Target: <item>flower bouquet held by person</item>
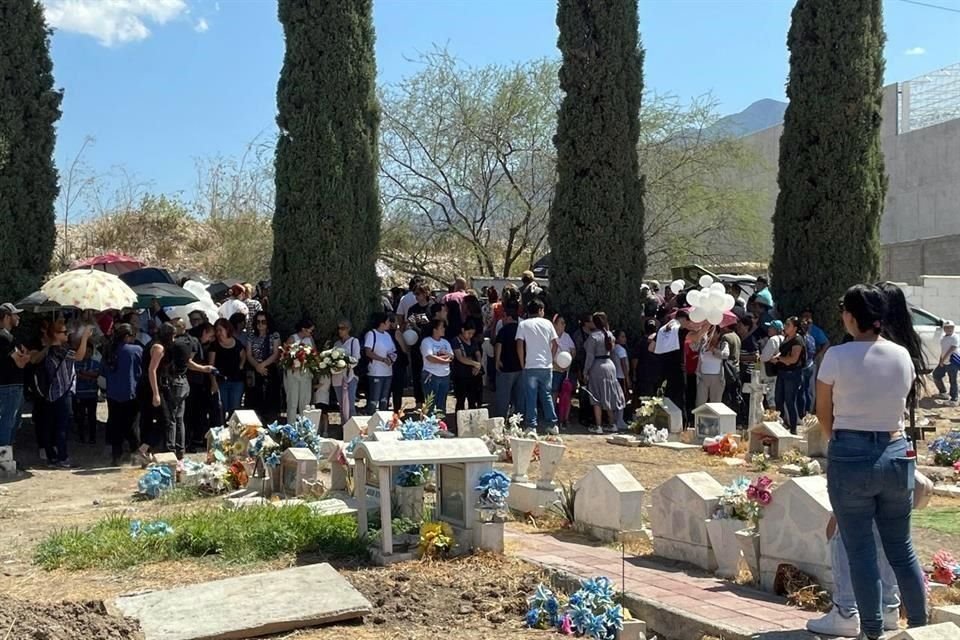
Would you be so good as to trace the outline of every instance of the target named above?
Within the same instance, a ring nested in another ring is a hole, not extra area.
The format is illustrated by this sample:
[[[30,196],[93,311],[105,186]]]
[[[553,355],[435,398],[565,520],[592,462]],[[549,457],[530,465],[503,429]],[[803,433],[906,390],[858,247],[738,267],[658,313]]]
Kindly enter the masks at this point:
[[[300,342],[284,346],[281,351],[280,365],[283,369],[303,373],[311,373],[316,372],[319,368],[319,363],[316,351],[312,346]]]
[[[358,359],[350,356],[342,347],[334,347],[320,352],[317,356],[317,368],[319,376],[330,376],[342,373],[348,369],[358,364]]]

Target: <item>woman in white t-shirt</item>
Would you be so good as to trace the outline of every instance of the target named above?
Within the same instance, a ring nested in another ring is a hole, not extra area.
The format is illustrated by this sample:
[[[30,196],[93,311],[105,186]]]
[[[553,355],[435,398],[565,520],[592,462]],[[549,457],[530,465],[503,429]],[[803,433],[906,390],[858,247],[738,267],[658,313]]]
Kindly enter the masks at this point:
[[[723,361],[730,357],[729,343],[721,338],[719,330],[714,328],[703,336],[698,344],[699,356],[697,374],[697,386],[696,403],[697,407],[709,402],[722,402],[724,386]]]
[[[454,358],[453,350],[450,344],[444,337],[447,325],[445,320],[436,317],[430,324],[430,335],[423,338],[420,348],[424,364],[422,375],[423,390],[426,398],[432,396],[433,400],[430,412],[445,415],[446,401],[450,386],[451,364]]]
[[[558,314],[553,317],[553,323],[558,339],[558,347],[556,355],[558,355],[563,352],[569,352],[572,359],[576,354],[576,346],[569,334],[565,332],[566,322],[563,316]],[[554,358],[551,391],[555,401],[561,385],[564,379],[566,379],[569,373],[570,366],[562,368],[556,363],[556,356]]]
[[[391,384],[393,362],[396,358],[396,347],[392,338],[388,331],[388,315],[381,312],[373,315],[373,329],[367,333],[364,339],[364,353],[369,361],[367,372],[368,390],[366,407],[368,415],[372,415],[378,410],[386,410],[388,406]]]
[[[626,348],[627,342],[627,336],[625,330],[619,330],[615,332],[615,341],[614,350],[612,356],[615,366],[617,379],[623,390],[625,398],[629,403],[630,383],[630,371],[629,356]]]
[[[917,460],[902,431],[906,401],[917,375],[908,350],[880,336],[887,299],[876,286],[856,285],[847,291],[841,304],[843,325],[853,341],[827,349],[818,371],[816,401],[818,422],[830,440],[827,473],[828,491],[839,531],[848,554],[851,576],[860,618],[861,636],[874,640],[883,634],[882,604],[874,525],[880,537],[888,560],[895,573],[910,627],[926,625],[926,598],[923,573],[912,545],[910,522]]]

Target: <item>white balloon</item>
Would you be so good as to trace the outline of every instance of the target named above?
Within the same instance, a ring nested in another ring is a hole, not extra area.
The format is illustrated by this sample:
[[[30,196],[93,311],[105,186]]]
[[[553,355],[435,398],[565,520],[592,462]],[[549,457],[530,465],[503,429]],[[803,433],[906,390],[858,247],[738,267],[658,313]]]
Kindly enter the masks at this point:
[[[724,284],[719,282],[714,282],[716,283],[711,284],[709,288],[712,291],[716,291],[721,293],[725,293],[726,289]]]
[[[686,283],[681,279],[673,281],[670,285],[670,290],[675,294],[679,294],[683,289]]]
[[[703,308],[698,306],[691,309],[689,313],[689,317],[692,322],[698,323],[707,320],[707,311]]]
[[[723,318],[723,313],[719,308],[714,308],[709,310],[707,314],[707,321],[712,325],[718,325],[722,322]]]
[[[699,278],[699,285],[703,288],[709,288],[714,281],[710,275],[705,274]]]
[[[724,294],[724,302],[721,308],[724,311],[731,311],[734,307],[736,302],[732,295],[728,294]]]
[[[556,354],[555,362],[558,367],[562,369],[567,369],[572,363],[572,355],[567,351],[563,351]]]
[[[694,289],[687,292],[686,297],[687,306],[698,307],[701,299],[701,291]]]
[[[717,309],[722,311],[725,300],[726,294],[721,293],[716,291],[711,291],[710,296],[710,307]]]
[[[405,343],[409,346],[415,345],[419,339],[419,335],[416,330],[411,329],[407,329],[403,334],[403,338]]]

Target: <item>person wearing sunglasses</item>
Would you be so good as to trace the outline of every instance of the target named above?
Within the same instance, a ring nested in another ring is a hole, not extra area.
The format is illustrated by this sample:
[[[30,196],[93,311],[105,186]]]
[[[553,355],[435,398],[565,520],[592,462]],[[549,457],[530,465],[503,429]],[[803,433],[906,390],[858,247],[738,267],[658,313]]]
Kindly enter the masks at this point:
[[[268,313],[262,310],[255,313],[253,319],[253,331],[249,334],[246,347],[247,353],[247,361],[253,366],[247,373],[248,405],[269,423],[275,420],[279,413],[279,399],[280,383],[276,365],[279,361],[281,354],[281,339],[279,333],[274,330],[272,320]]]
[[[74,466],[70,460],[68,453],[67,436],[72,419],[73,397],[77,378],[75,362],[85,358],[92,329],[85,326],[79,335],[79,344],[76,350],[70,348],[67,328],[63,320],[59,319],[48,326],[46,338],[49,345],[43,364],[49,385],[46,391],[46,399],[49,403],[48,434],[46,441],[46,457],[49,465],[61,468],[70,468]]]

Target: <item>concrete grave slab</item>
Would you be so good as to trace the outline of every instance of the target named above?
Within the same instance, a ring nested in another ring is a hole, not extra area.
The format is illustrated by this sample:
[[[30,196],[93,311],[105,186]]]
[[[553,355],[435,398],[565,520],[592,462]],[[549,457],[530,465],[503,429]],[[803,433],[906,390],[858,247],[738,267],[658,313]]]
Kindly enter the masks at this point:
[[[675,451],[700,450],[703,449],[701,445],[669,441],[671,442],[664,442],[652,443],[652,446]]]
[[[468,410],[461,410],[456,412],[457,433],[458,437],[480,437],[485,434],[484,429],[485,424],[489,417],[487,409],[470,409]]]
[[[147,640],[200,640],[252,638],[361,617],[371,612],[371,604],[328,564],[324,563],[232,578],[161,591],[118,597],[114,603],[122,614],[138,620]],[[256,594],[255,602],[251,600],[251,594]]]
[[[649,517],[654,538],[653,544],[656,555],[693,564],[709,571],[716,569],[716,558],[710,545],[705,523],[713,515],[725,488],[705,471],[675,475],[652,491],[652,507]]]
[[[934,607],[931,612],[930,621],[932,624],[943,623],[952,623],[956,625],[960,628],[960,605],[952,605],[954,606]]]
[[[642,529],[642,511],[645,489],[622,464],[597,465],[576,483],[575,510],[577,522],[595,527],[599,527],[616,531],[630,531]]]
[[[367,433],[367,429],[371,418],[370,416],[361,416],[357,415],[350,418],[343,426],[343,441],[347,443],[351,442],[355,437],[363,435]]]
[[[891,636],[889,636],[890,640],[960,640],[960,627],[950,622],[935,624],[903,630]]]

